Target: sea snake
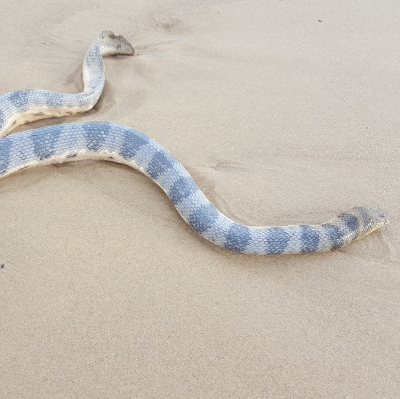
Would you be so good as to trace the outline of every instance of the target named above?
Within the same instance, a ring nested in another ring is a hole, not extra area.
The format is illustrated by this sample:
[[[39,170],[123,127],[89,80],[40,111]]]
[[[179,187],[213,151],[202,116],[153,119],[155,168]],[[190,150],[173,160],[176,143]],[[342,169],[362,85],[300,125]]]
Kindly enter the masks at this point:
[[[131,45],[124,37],[115,35],[110,31],[103,31],[98,34],[96,39],[88,50],[85,57],[83,65],[83,74],[84,92],[77,94],[62,94],[50,91],[40,90],[18,90],[0,96],[0,137],[2,137],[20,125],[45,118],[60,117],[86,112],[92,108],[97,102],[102,92],[105,83],[104,66],[102,56],[115,55],[121,54],[126,55],[133,55],[135,52]]]
[[[186,222],[205,238],[218,245],[238,252],[261,255],[282,254],[294,254],[337,250],[387,224],[389,220],[388,213],[377,207],[355,207],[320,225],[297,225],[278,227],[251,227],[237,223],[223,215],[210,203],[181,163],[159,144],[144,134],[127,126],[108,122],[82,122],[70,123],[30,130],[8,136],[0,140],[0,178],[24,168],[87,159],[105,160],[124,164],[143,172],[162,188]],[[100,37],[115,37],[111,32],[101,33],[86,55],[84,67],[85,92],[78,95],[63,95],[46,91],[24,90],[10,93],[0,97],[0,113],[4,132],[23,122],[50,116],[55,112],[61,115],[85,111],[93,106],[100,94],[104,83],[104,69],[100,54],[101,50]],[[51,111],[37,111],[43,107]]]

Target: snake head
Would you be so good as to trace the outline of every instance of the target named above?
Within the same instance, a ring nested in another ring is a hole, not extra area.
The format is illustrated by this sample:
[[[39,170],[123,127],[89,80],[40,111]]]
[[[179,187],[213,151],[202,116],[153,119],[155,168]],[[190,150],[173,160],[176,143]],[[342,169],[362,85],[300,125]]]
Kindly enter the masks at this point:
[[[366,235],[388,224],[390,220],[390,218],[387,212],[378,207],[355,207],[350,211],[359,219],[359,232],[356,238],[357,239],[361,238]]]
[[[338,249],[343,247],[354,241],[359,239],[384,226],[389,223],[389,216],[383,209],[376,207],[363,207],[359,206],[353,208],[348,211],[341,214],[322,225],[323,229],[327,232],[329,239],[333,244],[329,249]]]
[[[341,214],[337,217],[337,220],[343,233],[342,241],[340,247],[346,245],[367,235],[389,223],[389,215],[385,211],[378,207],[368,207],[360,206],[352,208],[348,211]]]
[[[105,30],[100,32],[98,36],[98,41],[100,49],[102,56],[113,55],[134,55],[135,51],[130,43],[122,36],[115,35],[112,31]]]

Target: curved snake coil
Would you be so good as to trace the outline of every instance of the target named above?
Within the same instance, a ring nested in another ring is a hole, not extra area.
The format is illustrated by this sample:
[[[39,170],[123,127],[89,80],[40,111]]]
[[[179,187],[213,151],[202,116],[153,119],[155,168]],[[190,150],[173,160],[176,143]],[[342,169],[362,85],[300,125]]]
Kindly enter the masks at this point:
[[[205,238],[220,246],[236,251],[248,254],[295,254],[307,252],[317,252],[338,249],[366,235],[388,223],[389,218],[386,212],[376,207],[356,207],[321,225],[303,225],[279,227],[250,227],[236,223],[219,212],[206,198],[183,166],[165,149],[143,133],[119,124],[104,122],[83,122],[64,124],[25,131],[0,139],[0,178],[24,168],[64,162],[88,159],[106,160],[127,165],[140,171],[148,176],[164,190],[186,222]],[[11,95],[6,95],[9,101],[13,101]],[[59,103],[60,113],[64,111]],[[33,98],[37,94],[31,91]],[[19,105],[14,101],[13,106]]]
[[[103,56],[114,55],[134,55],[134,50],[130,43],[123,37],[114,35],[112,31],[102,31],[88,50],[85,57],[83,65],[83,74],[84,92],[77,94],[62,94],[50,91],[40,90],[19,90],[5,94],[0,97],[0,137],[2,137],[18,126],[26,123],[46,118],[69,116],[74,114],[86,112],[92,108],[97,102],[103,90],[105,82]]]

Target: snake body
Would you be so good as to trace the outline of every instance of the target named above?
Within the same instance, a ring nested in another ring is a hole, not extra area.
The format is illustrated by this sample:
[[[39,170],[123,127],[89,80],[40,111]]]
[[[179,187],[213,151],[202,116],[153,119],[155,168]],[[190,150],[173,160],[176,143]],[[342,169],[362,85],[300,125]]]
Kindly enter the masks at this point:
[[[26,123],[45,118],[60,117],[72,115],[85,112],[93,108],[102,93],[105,82],[104,67],[102,56],[115,55],[119,54],[130,55],[134,55],[134,50],[131,45],[124,37],[115,35],[110,31],[101,31],[87,52],[83,64],[83,74],[84,92],[77,94],[62,94],[50,91],[40,90],[19,90],[5,94],[0,97],[0,137],[5,135],[18,126]]]
[[[68,161],[88,159],[106,160],[128,165],[146,174],[165,191],[181,215],[199,234],[216,244],[232,250],[249,254],[293,254],[307,252],[327,251],[340,248],[386,224],[388,220],[387,214],[379,208],[371,207],[356,207],[319,226],[306,225],[278,227],[250,227],[239,224],[231,220],[218,211],[207,199],[186,170],[167,150],[143,133],[122,125],[105,122],[82,122],[64,124],[25,131],[3,138],[0,142],[0,176],[4,176],[24,168]]]
[[[338,249],[366,235],[388,223],[389,218],[386,212],[376,207],[355,207],[320,225],[308,225],[252,227],[239,224],[223,215],[210,203],[183,166],[166,149],[144,134],[129,127],[109,122],[83,122],[64,124],[25,131],[0,139],[0,177],[6,176],[21,169],[49,164],[89,159],[104,160],[124,164],[143,172],[162,188],[186,222],[205,238],[218,245],[232,250],[248,254],[295,254],[309,252],[318,252]],[[104,67],[100,55],[102,46],[98,37],[86,56],[84,66],[85,92],[78,95],[61,95],[57,93],[32,90],[26,90],[10,93],[0,97],[0,115],[4,132],[26,120],[40,119],[45,117],[46,111],[38,115],[38,109],[47,108],[52,117],[55,109],[61,115],[85,111],[93,106],[99,96],[104,85]]]

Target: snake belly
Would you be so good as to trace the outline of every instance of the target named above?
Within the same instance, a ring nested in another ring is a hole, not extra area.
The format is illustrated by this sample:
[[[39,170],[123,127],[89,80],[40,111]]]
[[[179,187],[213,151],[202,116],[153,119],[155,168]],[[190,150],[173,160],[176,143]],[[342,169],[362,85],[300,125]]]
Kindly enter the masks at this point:
[[[105,82],[105,70],[102,56],[115,55],[133,55],[135,52],[130,43],[122,36],[116,36],[113,32],[105,30],[99,33],[96,39],[88,50],[84,59],[83,66],[83,74],[84,92],[77,94],[62,94],[50,91],[42,90],[18,90],[0,96],[0,138],[4,136],[19,125],[46,118],[69,116],[74,114],[86,112],[94,106],[102,93]]]
[[[163,189],[185,221],[206,239],[220,246],[236,251],[248,254],[266,255],[277,254],[292,254],[327,251],[338,249],[366,235],[388,223],[389,218],[386,212],[376,207],[356,207],[320,225],[307,225],[252,227],[237,223],[223,215],[210,203],[181,163],[159,144],[144,134],[129,127],[109,122],[82,122],[64,124],[36,129],[14,134],[0,140],[0,177],[6,176],[21,169],[49,164],[88,159],[106,160],[127,165],[142,172],[149,177]]]

